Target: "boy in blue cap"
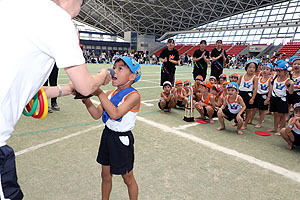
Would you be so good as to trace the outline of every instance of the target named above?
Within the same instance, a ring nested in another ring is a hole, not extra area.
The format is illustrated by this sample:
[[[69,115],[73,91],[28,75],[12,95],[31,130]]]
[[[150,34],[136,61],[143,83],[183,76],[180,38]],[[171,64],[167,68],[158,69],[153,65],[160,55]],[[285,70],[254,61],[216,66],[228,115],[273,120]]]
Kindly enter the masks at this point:
[[[134,138],[131,131],[134,127],[137,114],[140,108],[141,102],[141,97],[137,90],[136,90],[130,86],[141,78],[141,70],[140,66],[133,58],[129,57],[113,56],[113,64],[114,74],[112,78],[112,85],[117,87],[115,90],[109,91],[105,94],[99,87],[93,94],[98,96],[101,103],[97,108],[89,98],[82,100],[91,116],[95,119],[99,119],[102,115],[102,119],[106,126],[102,134],[97,160],[102,166],[102,171],[101,175],[102,179],[102,199],[109,199],[110,194],[112,187],[112,174],[122,175],[123,180],[127,186],[130,199],[137,199],[138,195],[138,186],[134,177],[133,171],[134,157]]]
[[[239,85],[235,82],[231,82],[226,86],[227,90],[227,94],[229,94],[225,97],[225,101],[224,103],[219,109],[218,113],[217,113],[219,121],[221,126],[216,129],[220,131],[225,129],[224,116],[227,120],[231,121],[233,118],[237,124],[237,132],[239,135],[243,134],[242,129],[241,130],[243,123],[243,119],[242,115],[246,108],[246,106],[241,96],[239,94],[238,96],[238,91]]]
[[[270,101],[270,111],[275,113],[274,114],[274,128],[267,131],[272,132],[276,132],[275,135],[280,135],[280,132],[277,132],[278,128],[278,124],[280,129],[284,128],[286,120],[285,116],[288,112],[288,104],[287,93],[288,93],[292,94],[294,90],[294,84],[290,78],[288,78],[287,73],[287,69],[289,68],[289,64],[286,62],[281,60],[276,63],[277,65],[275,69],[276,69],[277,74],[272,83],[270,87],[270,88],[266,102],[267,105]]]

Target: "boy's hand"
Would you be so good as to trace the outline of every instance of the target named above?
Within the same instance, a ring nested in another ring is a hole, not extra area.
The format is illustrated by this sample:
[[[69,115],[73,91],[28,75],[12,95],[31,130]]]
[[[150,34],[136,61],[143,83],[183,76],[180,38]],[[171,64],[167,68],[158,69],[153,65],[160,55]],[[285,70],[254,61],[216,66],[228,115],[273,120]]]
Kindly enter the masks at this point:
[[[254,99],[251,98],[249,102],[249,104],[253,104],[254,103]]]
[[[239,113],[236,118],[239,123],[242,123],[243,121],[242,117],[241,117]]]
[[[264,105],[268,105],[270,100],[270,98],[268,98],[264,101]]]

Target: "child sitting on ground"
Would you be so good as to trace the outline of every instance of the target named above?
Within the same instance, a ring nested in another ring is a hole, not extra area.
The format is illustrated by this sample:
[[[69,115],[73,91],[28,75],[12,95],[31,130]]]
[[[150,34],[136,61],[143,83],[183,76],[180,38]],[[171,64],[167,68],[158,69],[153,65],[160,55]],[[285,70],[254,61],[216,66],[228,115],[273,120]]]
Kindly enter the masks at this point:
[[[184,108],[186,104],[188,101],[187,95],[185,89],[183,89],[183,84],[181,80],[177,80],[175,84],[174,92],[171,92],[175,95],[176,101],[176,106],[183,108]]]
[[[219,109],[224,103],[225,99],[223,95],[224,91],[224,88],[220,85],[216,84],[218,85],[213,86],[212,89],[211,93],[214,95],[215,104],[214,113],[213,117],[217,117],[217,113]]]
[[[193,94],[194,92],[193,97],[193,99],[197,102],[201,101],[200,100],[201,95],[200,88],[201,82],[203,81],[203,77],[200,75],[199,75],[195,78],[195,82],[193,86]]]
[[[255,114],[258,109],[259,111],[259,123],[254,127],[257,128],[261,128],[262,124],[264,121],[265,110],[268,110],[268,106],[266,101],[269,91],[271,83],[272,78],[270,76],[271,72],[273,69],[273,65],[269,63],[267,63],[262,65],[262,71],[261,75],[258,80],[258,84],[257,95],[256,95],[254,104],[258,107],[254,109],[254,112]],[[254,117],[254,116],[255,115],[251,116]]]
[[[138,199],[138,186],[134,177],[133,171],[134,157],[134,138],[131,131],[134,127],[137,114],[140,108],[141,102],[141,96],[131,85],[139,80],[141,75],[141,69],[139,64],[130,57],[114,56],[113,68],[115,73],[112,79],[112,85],[117,87],[117,88],[105,94],[100,88],[95,91],[94,95],[98,96],[101,103],[97,108],[89,98],[82,100],[91,116],[95,119],[99,119],[102,115],[102,119],[106,126],[105,127],[102,134],[97,160],[102,166],[102,170],[101,174],[102,180],[102,199],[109,199],[110,193],[112,189],[112,174],[122,175],[123,180],[127,186],[130,199]]]
[[[209,81],[211,84],[211,86],[215,86],[213,85],[217,84],[217,80],[216,77],[212,76],[209,77]]]
[[[270,103],[270,111],[275,113],[274,114],[274,128],[267,131],[271,132],[275,132],[275,135],[280,135],[280,132],[277,132],[279,126],[280,130],[281,129],[285,127],[286,119],[285,115],[288,113],[288,107],[287,92],[291,94],[293,93],[294,89],[294,84],[291,79],[287,77],[287,69],[289,68],[289,64],[282,60],[275,63],[277,64],[276,69],[277,74],[273,81],[272,82],[266,103]]]
[[[210,92],[211,88],[211,83],[208,81],[203,81],[200,86],[201,96],[200,101],[195,103],[195,107],[200,114],[201,115],[200,119],[205,119],[206,116],[209,117],[209,121],[210,123],[214,123],[215,122],[211,119],[214,117],[214,110],[215,104],[213,95]]]
[[[187,81],[184,81],[184,86],[183,87],[186,93],[187,98],[188,98],[193,94],[189,93],[192,91],[187,87],[191,87],[191,82],[189,80],[185,80]]]
[[[226,73],[225,75],[224,73],[220,75],[219,78],[219,83],[222,87],[223,85],[223,83],[227,81],[227,78]]]
[[[236,82],[237,84],[239,77],[237,73],[232,73],[231,75],[230,73],[229,80],[231,82]]]
[[[294,117],[293,117],[290,119],[286,128],[282,128],[280,132],[283,139],[289,144],[284,148],[291,150],[293,149],[293,146],[300,146],[300,103],[296,103],[295,105],[294,103]]]
[[[165,109],[169,109],[167,110],[171,113],[174,111],[170,110],[176,106],[176,99],[174,95],[172,95],[171,90],[172,90],[172,86],[171,82],[167,81],[166,80],[163,84],[163,92],[161,92],[161,97],[158,103],[158,107],[161,109],[161,113],[165,113]]]
[[[238,84],[234,82],[230,82],[227,86],[227,91],[228,95],[225,98],[224,104],[221,106],[217,114],[220,122],[220,127],[216,129],[219,130],[223,130],[225,129],[224,116],[227,120],[231,121],[233,119],[236,121],[237,125],[237,132],[239,135],[243,134],[241,127],[242,127],[243,123],[243,116],[242,118],[243,113],[246,108],[246,107],[243,100],[238,94],[238,88],[239,88]]]

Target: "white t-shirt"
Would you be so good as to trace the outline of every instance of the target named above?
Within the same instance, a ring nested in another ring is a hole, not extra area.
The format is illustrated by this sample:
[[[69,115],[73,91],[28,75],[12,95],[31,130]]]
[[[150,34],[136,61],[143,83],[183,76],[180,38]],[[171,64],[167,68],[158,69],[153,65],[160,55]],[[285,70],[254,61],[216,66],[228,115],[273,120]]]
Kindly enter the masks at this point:
[[[24,107],[43,85],[49,76],[55,61],[58,68],[63,68],[78,65],[85,63],[79,44],[78,37],[73,23],[69,14],[50,0],[0,0],[0,11],[1,27],[4,28],[0,33],[0,42],[1,46],[0,51],[0,118],[0,147],[4,145],[9,137],[21,115]]]

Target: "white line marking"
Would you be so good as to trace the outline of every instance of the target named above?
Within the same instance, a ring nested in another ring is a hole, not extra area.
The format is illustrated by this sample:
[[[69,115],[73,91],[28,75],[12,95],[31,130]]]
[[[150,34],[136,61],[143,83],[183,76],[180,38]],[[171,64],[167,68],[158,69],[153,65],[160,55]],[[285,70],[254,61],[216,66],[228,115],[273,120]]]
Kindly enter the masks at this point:
[[[153,100],[149,100],[141,101],[142,104],[149,107],[154,106],[154,104],[150,103],[147,102],[157,101],[160,99],[151,99]]]
[[[137,116],[137,120],[141,121],[150,125],[154,127],[158,128],[162,131],[171,133],[182,137],[200,144],[214,150],[216,150],[226,154],[229,155],[239,158],[248,162],[252,164],[254,164],[265,169],[267,169],[276,173],[284,176],[290,179],[299,183],[300,183],[300,174],[296,172],[291,171],[276,165],[260,160],[256,158],[227,148],[208,141],[202,139],[192,135],[185,133],[162,124],[157,123],[139,116]]]
[[[145,89],[159,88],[162,88],[162,86],[154,86],[150,87],[146,87],[134,88],[138,90]]]
[[[95,126],[82,131],[77,132],[73,134],[67,135],[67,136],[56,139],[40,144],[33,146],[17,152],[14,154],[17,156],[33,151],[45,146],[47,146],[70,138],[76,136],[89,132],[95,129],[97,129],[105,125],[103,124],[101,125]]]
[[[152,99],[150,100],[145,100],[141,102],[147,102],[158,101],[160,99]]]
[[[152,126],[160,129],[161,131],[171,133],[187,139],[193,141],[209,148],[241,159],[265,169],[267,169],[281,175],[286,177],[300,184],[300,174],[296,172],[291,171],[276,165],[260,160],[252,156],[247,155],[227,148],[208,141],[204,140],[193,135],[188,134],[167,126],[144,118],[137,115],[137,120],[138,120]],[[81,134],[86,133],[95,129],[99,128],[105,124],[100,125],[92,127],[83,131],[78,132],[61,138],[56,139],[25,149],[15,153],[16,157],[17,156],[33,151],[42,147],[62,141]],[[99,101],[91,100],[95,103],[99,104]]]
[[[177,130],[181,130],[191,127],[199,125],[199,123],[195,122],[193,123],[192,123],[185,125],[181,125],[178,127],[172,127]]]
[[[156,82],[148,80],[139,80],[142,82],[146,82],[153,83],[157,84],[159,82]]]

